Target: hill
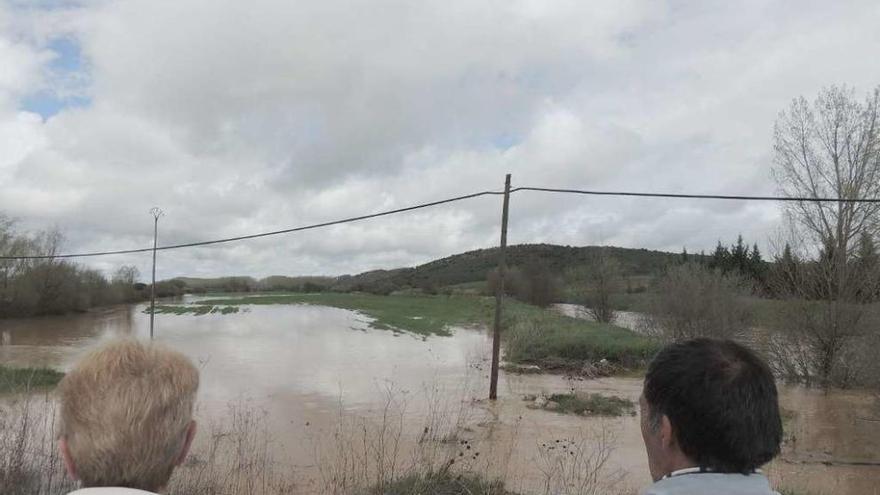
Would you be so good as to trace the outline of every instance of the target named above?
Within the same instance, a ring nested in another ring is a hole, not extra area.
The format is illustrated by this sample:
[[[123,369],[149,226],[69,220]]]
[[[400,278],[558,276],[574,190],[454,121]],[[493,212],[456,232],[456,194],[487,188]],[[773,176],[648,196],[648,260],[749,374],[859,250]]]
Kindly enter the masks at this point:
[[[435,290],[439,288],[462,284],[485,282],[489,273],[498,266],[498,247],[471,251],[442,258],[415,267],[368,271],[359,274],[334,277],[301,276],[297,277],[273,276],[258,280],[251,277],[224,277],[207,279],[203,278],[179,277],[174,280],[192,292],[221,291],[236,292],[259,291],[302,291],[313,292],[323,290],[343,292],[359,291],[383,294],[409,288]],[[509,267],[535,268],[554,276],[562,275],[569,268],[587,265],[602,250],[619,261],[623,276],[646,278],[658,273],[669,264],[678,259],[678,254],[658,251],[612,247],[586,246],[581,247],[546,244],[522,244],[507,247],[507,263]]]
[[[359,290],[382,293],[402,288],[436,288],[475,282],[484,282],[490,272],[497,267],[499,251],[498,247],[471,251],[446,257],[414,267],[387,271],[375,271],[344,278],[345,284],[330,286],[334,290]],[[521,244],[507,247],[507,266],[520,268],[537,267],[552,275],[562,275],[568,268],[586,265],[602,250],[619,261],[623,276],[650,276],[658,273],[670,263],[678,259],[678,254],[642,249],[590,246],[579,247],[544,244]]]

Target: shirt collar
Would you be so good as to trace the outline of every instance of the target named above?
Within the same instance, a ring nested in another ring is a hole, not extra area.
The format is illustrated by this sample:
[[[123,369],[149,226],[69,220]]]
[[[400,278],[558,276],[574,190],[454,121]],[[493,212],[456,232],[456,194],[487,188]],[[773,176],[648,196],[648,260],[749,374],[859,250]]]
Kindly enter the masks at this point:
[[[113,487],[93,487],[89,488],[83,488],[70,493],[67,495],[157,495],[152,492],[129,488]]]
[[[692,474],[707,473],[711,473],[715,471],[711,468],[705,467],[691,467],[674,471],[664,476],[660,479],[665,479],[674,477],[682,475]],[[751,473],[756,474],[763,474],[760,469],[756,469]]]

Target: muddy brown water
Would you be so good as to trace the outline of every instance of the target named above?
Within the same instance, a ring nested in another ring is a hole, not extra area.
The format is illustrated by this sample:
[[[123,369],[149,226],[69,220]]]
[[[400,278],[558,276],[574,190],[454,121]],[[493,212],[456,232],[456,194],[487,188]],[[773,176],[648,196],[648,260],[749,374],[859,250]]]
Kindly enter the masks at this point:
[[[589,446],[598,430],[612,433],[614,440],[606,471],[619,482],[615,489],[632,492],[650,482],[636,415],[610,419],[579,418],[531,408],[522,396],[575,390],[601,392],[637,400],[642,382],[635,378],[612,378],[577,382],[550,375],[501,375],[499,402],[484,401],[488,386],[489,335],[480,329],[455,329],[453,337],[424,337],[369,328],[369,317],[356,312],[319,306],[283,305],[277,306],[244,306],[245,312],[225,315],[156,315],[156,338],[194,358],[203,372],[197,417],[205,424],[220,420],[233,402],[265,411],[275,451],[292,469],[302,491],[317,491],[322,482],[319,453],[329,444],[341,415],[376,419],[382,415],[389,393],[402,416],[403,443],[415,444],[427,417],[437,416],[438,406],[449,415],[456,436],[449,449],[455,450],[463,439],[482,453],[483,469],[505,477],[512,488],[528,492],[542,492],[547,448],[558,440],[585,438]],[[781,404],[791,415],[786,421],[786,448],[782,457],[765,469],[777,485],[818,493],[880,494],[880,403],[875,395],[862,391],[821,391],[780,384]],[[143,313],[144,305],[114,307],[73,316],[0,320],[0,363],[15,366],[47,366],[67,370],[88,348],[119,335],[149,337],[149,316]]]

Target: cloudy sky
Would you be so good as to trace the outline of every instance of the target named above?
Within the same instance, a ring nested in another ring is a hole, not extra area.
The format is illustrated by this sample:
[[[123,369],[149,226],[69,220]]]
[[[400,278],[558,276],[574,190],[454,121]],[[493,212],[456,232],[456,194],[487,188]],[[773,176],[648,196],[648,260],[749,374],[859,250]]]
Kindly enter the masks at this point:
[[[390,209],[503,186],[504,173],[513,173],[513,185],[729,194],[764,194],[776,191],[770,176],[772,124],[795,95],[813,96],[824,85],[846,83],[862,94],[880,83],[880,3],[874,1],[821,1],[493,0],[489,1],[185,0],[0,0],[0,212],[18,219],[21,229],[61,228],[67,252],[148,247],[152,241],[151,206],[163,207],[159,244],[182,243],[285,228]],[[160,254],[159,277],[234,274],[335,274],[408,265],[497,243],[501,198],[485,197],[417,212],[317,231]],[[781,223],[775,204],[598,198],[520,192],[512,198],[510,243],[600,244],[695,252],[743,236],[765,243]],[[149,254],[88,259],[83,262],[105,270],[132,262],[148,273]]]

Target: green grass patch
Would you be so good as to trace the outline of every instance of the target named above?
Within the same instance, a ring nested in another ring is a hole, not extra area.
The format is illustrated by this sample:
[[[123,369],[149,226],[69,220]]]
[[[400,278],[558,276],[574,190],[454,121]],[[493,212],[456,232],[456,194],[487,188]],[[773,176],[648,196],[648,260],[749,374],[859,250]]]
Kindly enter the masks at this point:
[[[155,308],[155,314],[166,314],[183,315],[188,314],[196,316],[200,316],[208,314],[228,314],[240,312],[239,306],[226,305],[228,306],[197,304],[190,305],[157,305]],[[147,314],[150,314],[150,309],[148,306],[143,312]]]
[[[450,327],[490,323],[495,302],[490,298],[455,296],[440,296],[406,295],[383,296],[353,293],[316,293],[314,294],[270,294],[240,298],[209,299],[195,303],[195,305],[263,305],[286,304],[307,304],[333,307],[361,312],[374,319],[370,326],[379,329],[406,331],[422,335],[436,335],[447,336],[451,334]]]
[[[506,306],[507,316],[505,336],[505,356],[507,361],[518,364],[534,364],[546,369],[564,371],[578,371],[586,364],[595,364],[604,359],[626,368],[643,368],[661,346],[657,341],[616,326],[572,318],[550,311],[545,311],[535,307],[513,302]]]
[[[20,392],[35,389],[41,389],[54,387],[64,377],[64,373],[52,369],[44,368],[13,368],[0,366],[0,393]]]
[[[635,405],[633,401],[615,396],[607,396],[595,393],[584,395],[573,393],[566,394],[555,394],[548,397],[548,404],[555,403],[555,411],[562,413],[573,414],[585,416],[606,416],[615,417],[635,414]]]

